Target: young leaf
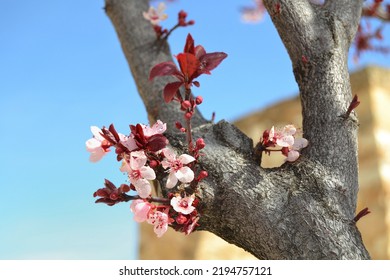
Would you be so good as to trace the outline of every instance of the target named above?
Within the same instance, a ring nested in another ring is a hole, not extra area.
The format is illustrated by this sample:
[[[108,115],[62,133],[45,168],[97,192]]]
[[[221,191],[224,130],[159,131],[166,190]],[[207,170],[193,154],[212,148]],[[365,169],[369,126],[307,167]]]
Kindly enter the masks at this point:
[[[222,52],[216,52],[212,53],[208,53],[202,56],[200,59],[201,64],[204,66],[203,72],[207,74],[210,74],[210,71],[216,68],[227,56],[227,54]]]
[[[172,101],[176,93],[179,89],[183,82],[179,81],[181,82],[175,82],[169,83],[165,86],[163,95],[164,97],[165,102],[168,103]]]
[[[188,53],[195,54],[194,45],[194,41],[191,35],[192,34],[188,34],[187,36],[185,45],[183,53]]]
[[[170,61],[168,62],[163,62],[156,65],[151,69],[149,77],[149,80],[151,80],[158,76],[177,75],[179,75],[180,77],[181,74],[174,63]]]
[[[181,53],[177,55],[177,59],[179,63],[180,68],[185,77],[186,77],[191,80],[194,74],[198,69],[200,65],[200,64],[199,60],[195,57],[195,55],[188,53]]]

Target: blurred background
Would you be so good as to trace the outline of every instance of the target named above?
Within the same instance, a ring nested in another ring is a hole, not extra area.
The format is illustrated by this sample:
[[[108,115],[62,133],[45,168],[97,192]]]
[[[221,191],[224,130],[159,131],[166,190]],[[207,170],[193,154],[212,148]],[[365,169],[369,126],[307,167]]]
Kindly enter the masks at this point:
[[[147,116],[139,97],[113,27],[103,9],[105,1],[54,1],[0,0],[0,132],[0,194],[0,259],[137,259],[142,257],[138,246],[140,239],[138,226],[133,220],[128,204],[120,204],[113,207],[94,203],[93,192],[103,186],[104,177],[119,185],[127,181],[112,153],[94,165],[88,161],[89,155],[85,149],[85,141],[91,137],[90,125],[104,126],[114,123],[118,131],[128,134],[128,124],[147,123]],[[251,0],[222,2],[201,0],[191,1],[178,0],[167,4],[168,19],[161,24],[168,29],[176,23],[177,13],[182,9],[188,12],[188,19],[195,19],[196,25],[176,30],[169,39],[173,55],[181,52],[187,35],[190,31],[196,43],[204,46],[207,51],[224,51],[229,57],[209,76],[201,76],[201,86],[194,94],[203,96],[204,102],[200,107],[204,116],[211,118],[212,113],[216,112],[216,120],[240,121],[284,100],[293,100],[298,91],[293,75],[290,60],[267,14],[259,24],[243,23],[241,7],[253,5]],[[376,65],[385,70],[390,67],[390,57],[373,52],[363,53],[357,64],[351,55],[350,68],[352,72],[365,71],[367,65]],[[390,47],[390,28],[384,28],[382,45]],[[259,131],[249,130],[259,137],[263,128],[258,126]]]

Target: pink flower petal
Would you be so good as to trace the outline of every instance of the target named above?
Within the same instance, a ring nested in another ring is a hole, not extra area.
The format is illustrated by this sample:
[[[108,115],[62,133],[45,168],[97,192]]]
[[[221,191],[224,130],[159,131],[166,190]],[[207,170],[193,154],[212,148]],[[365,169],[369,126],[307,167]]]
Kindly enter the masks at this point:
[[[276,140],[276,144],[282,147],[289,147],[293,145],[294,143],[294,137],[290,135],[286,135],[279,138]]]
[[[139,169],[141,173],[141,176],[147,180],[154,180],[156,177],[156,175],[153,169],[148,166],[144,166]]]
[[[293,162],[297,160],[299,158],[300,154],[299,152],[294,150],[290,150],[288,153],[288,155],[286,159],[286,161]]]
[[[187,166],[180,168],[176,173],[176,175],[177,179],[184,183],[188,183],[192,181],[193,181],[194,177],[194,172],[188,167]]]
[[[192,162],[196,159],[195,158],[191,156],[186,154],[183,154],[179,156],[178,160],[184,164],[187,164]]]
[[[295,141],[292,147],[293,149],[298,151],[308,146],[308,140],[304,138],[297,138],[299,139],[295,139]]]
[[[146,180],[145,179],[141,179],[134,183],[133,183],[139,196],[142,198],[146,198],[150,196],[151,194],[151,187],[150,183]]]
[[[166,188],[170,189],[171,188],[172,188],[177,184],[178,180],[178,179],[175,174],[174,172],[173,172],[169,174],[166,184]]]

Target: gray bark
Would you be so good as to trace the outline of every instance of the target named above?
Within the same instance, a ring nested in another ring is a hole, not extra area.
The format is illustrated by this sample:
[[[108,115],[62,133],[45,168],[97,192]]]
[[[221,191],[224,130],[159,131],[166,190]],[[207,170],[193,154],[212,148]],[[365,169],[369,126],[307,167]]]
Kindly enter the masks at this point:
[[[298,161],[272,169],[262,169],[253,153],[253,144],[251,140],[231,124],[223,121],[216,124],[210,124],[198,112],[194,121],[194,137],[203,137],[207,144],[200,164],[211,175],[200,185],[201,209],[200,229],[212,232],[229,242],[241,247],[261,259],[368,259],[369,255],[364,246],[359,232],[353,220],[355,211],[358,187],[357,140],[357,122],[354,114],[346,120],[340,116],[345,113],[352,98],[347,67],[347,53],[358,24],[363,0],[328,0],[324,7],[314,6],[306,0],[263,0],[289,54],[299,88],[303,109],[303,125],[304,135],[311,143]],[[167,81],[164,77],[152,82],[148,80],[149,71],[155,64],[173,59],[168,45],[157,41],[150,23],[143,19],[142,12],[148,10],[148,0],[106,0],[106,11],[116,30],[125,55],[151,121],[161,119],[172,128],[175,121],[182,119],[182,113],[170,104],[164,104],[162,97],[162,89]],[[169,130],[168,135],[171,145],[180,150],[184,149],[184,136]],[[281,4],[280,13],[274,14],[275,3]],[[309,61],[303,62],[302,55]]]

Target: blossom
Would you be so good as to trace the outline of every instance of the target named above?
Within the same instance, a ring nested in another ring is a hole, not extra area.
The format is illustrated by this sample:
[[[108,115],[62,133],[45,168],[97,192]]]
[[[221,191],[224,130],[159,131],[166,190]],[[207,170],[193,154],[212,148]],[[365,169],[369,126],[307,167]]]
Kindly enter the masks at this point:
[[[167,214],[163,212],[159,211],[154,211],[153,213],[149,213],[147,220],[148,223],[153,225],[154,227],[154,232],[156,233],[157,237],[161,237],[167,230],[168,228],[169,218]]]
[[[100,160],[105,154],[109,152],[110,143],[102,136],[102,130],[100,129],[96,126],[91,126],[91,131],[94,137],[86,141],[86,147],[87,151],[91,153],[89,160],[92,162],[96,162]]]
[[[287,125],[280,129],[276,129],[273,127],[269,130],[264,131],[262,141],[257,145],[260,145],[260,150],[269,153],[273,151],[281,151],[284,156],[286,156],[286,161],[292,162],[298,159],[300,155],[300,150],[304,148],[308,145],[308,140],[304,138],[296,138],[297,130],[294,125]],[[268,148],[272,147],[276,147],[276,145],[283,147],[279,150],[274,150]]]
[[[152,208],[152,204],[148,202],[141,199],[136,199],[138,200],[133,200],[130,206],[131,210],[134,214],[134,220],[137,222],[143,222],[147,220],[148,218],[149,213]]]
[[[166,125],[160,121],[156,121],[158,122],[151,127],[142,124],[137,124],[136,126],[130,125],[131,132],[132,137],[134,140],[138,148],[143,150],[147,150],[151,152],[156,152],[166,147],[168,140],[165,136],[160,134],[166,130]],[[145,131],[146,133],[148,135],[145,135]]]
[[[161,134],[165,132],[167,128],[166,123],[164,123],[160,120],[156,120],[158,121],[151,127],[146,125],[141,125],[143,130],[144,136],[146,137],[150,137],[157,134]]]
[[[130,151],[133,151],[137,149],[138,147],[133,137],[131,136],[127,136],[120,133],[118,133],[120,141],[121,144]]]
[[[286,161],[293,162],[298,159],[300,155],[299,151],[304,148],[308,145],[308,140],[304,138],[295,138],[297,130],[294,125],[287,125],[280,131],[274,132],[273,138],[275,139],[276,144],[282,147],[282,154],[286,156]]]
[[[134,151],[136,152],[131,152],[129,161],[123,159],[122,167],[119,169],[123,172],[127,172],[130,181],[135,187],[137,192],[141,198],[147,198],[151,193],[151,186],[148,180],[153,180],[157,177],[153,169],[145,165],[147,161],[147,157],[143,151]]]
[[[263,0],[254,0],[255,4],[255,7],[243,7],[241,10],[241,16],[243,21],[249,23],[256,23],[261,21],[264,17],[266,10],[262,1]]]
[[[194,172],[189,167],[184,165],[194,162],[195,158],[187,154],[183,154],[178,157],[177,158],[173,151],[165,147],[162,151],[165,157],[165,159],[161,162],[164,169],[169,168],[169,174],[166,185],[167,188],[173,188],[177,184],[178,180],[183,183],[187,183],[191,182],[194,178]]]
[[[164,3],[162,2],[160,2],[156,10],[154,7],[150,6],[148,11],[147,12],[143,12],[143,15],[146,20],[150,21],[152,25],[156,25],[160,23],[159,22],[164,20],[168,17],[167,14],[164,14],[164,11],[166,7]]]
[[[179,196],[181,195],[177,195],[173,197],[172,198],[170,202],[171,205],[176,212],[181,213],[186,215],[192,213],[195,209],[195,207],[191,205],[195,199],[195,197],[194,195],[183,197]]]
[[[299,139],[295,139],[294,143],[291,147],[290,145],[287,155],[286,161],[293,162],[298,159],[300,155],[299,151],[303,148],[305,148],[308,144],[308,140],[304,138],[297,138]]]
[[[282,147],[288,147],[293,145],[294,143],[294,136],[296,132],[296,130],[295,126],[291,125],[287,125],[280,131],[274,132],[274,136],[273,136],[276,140],[276,144]],[[274,128],[270,129],[273,130]]]

